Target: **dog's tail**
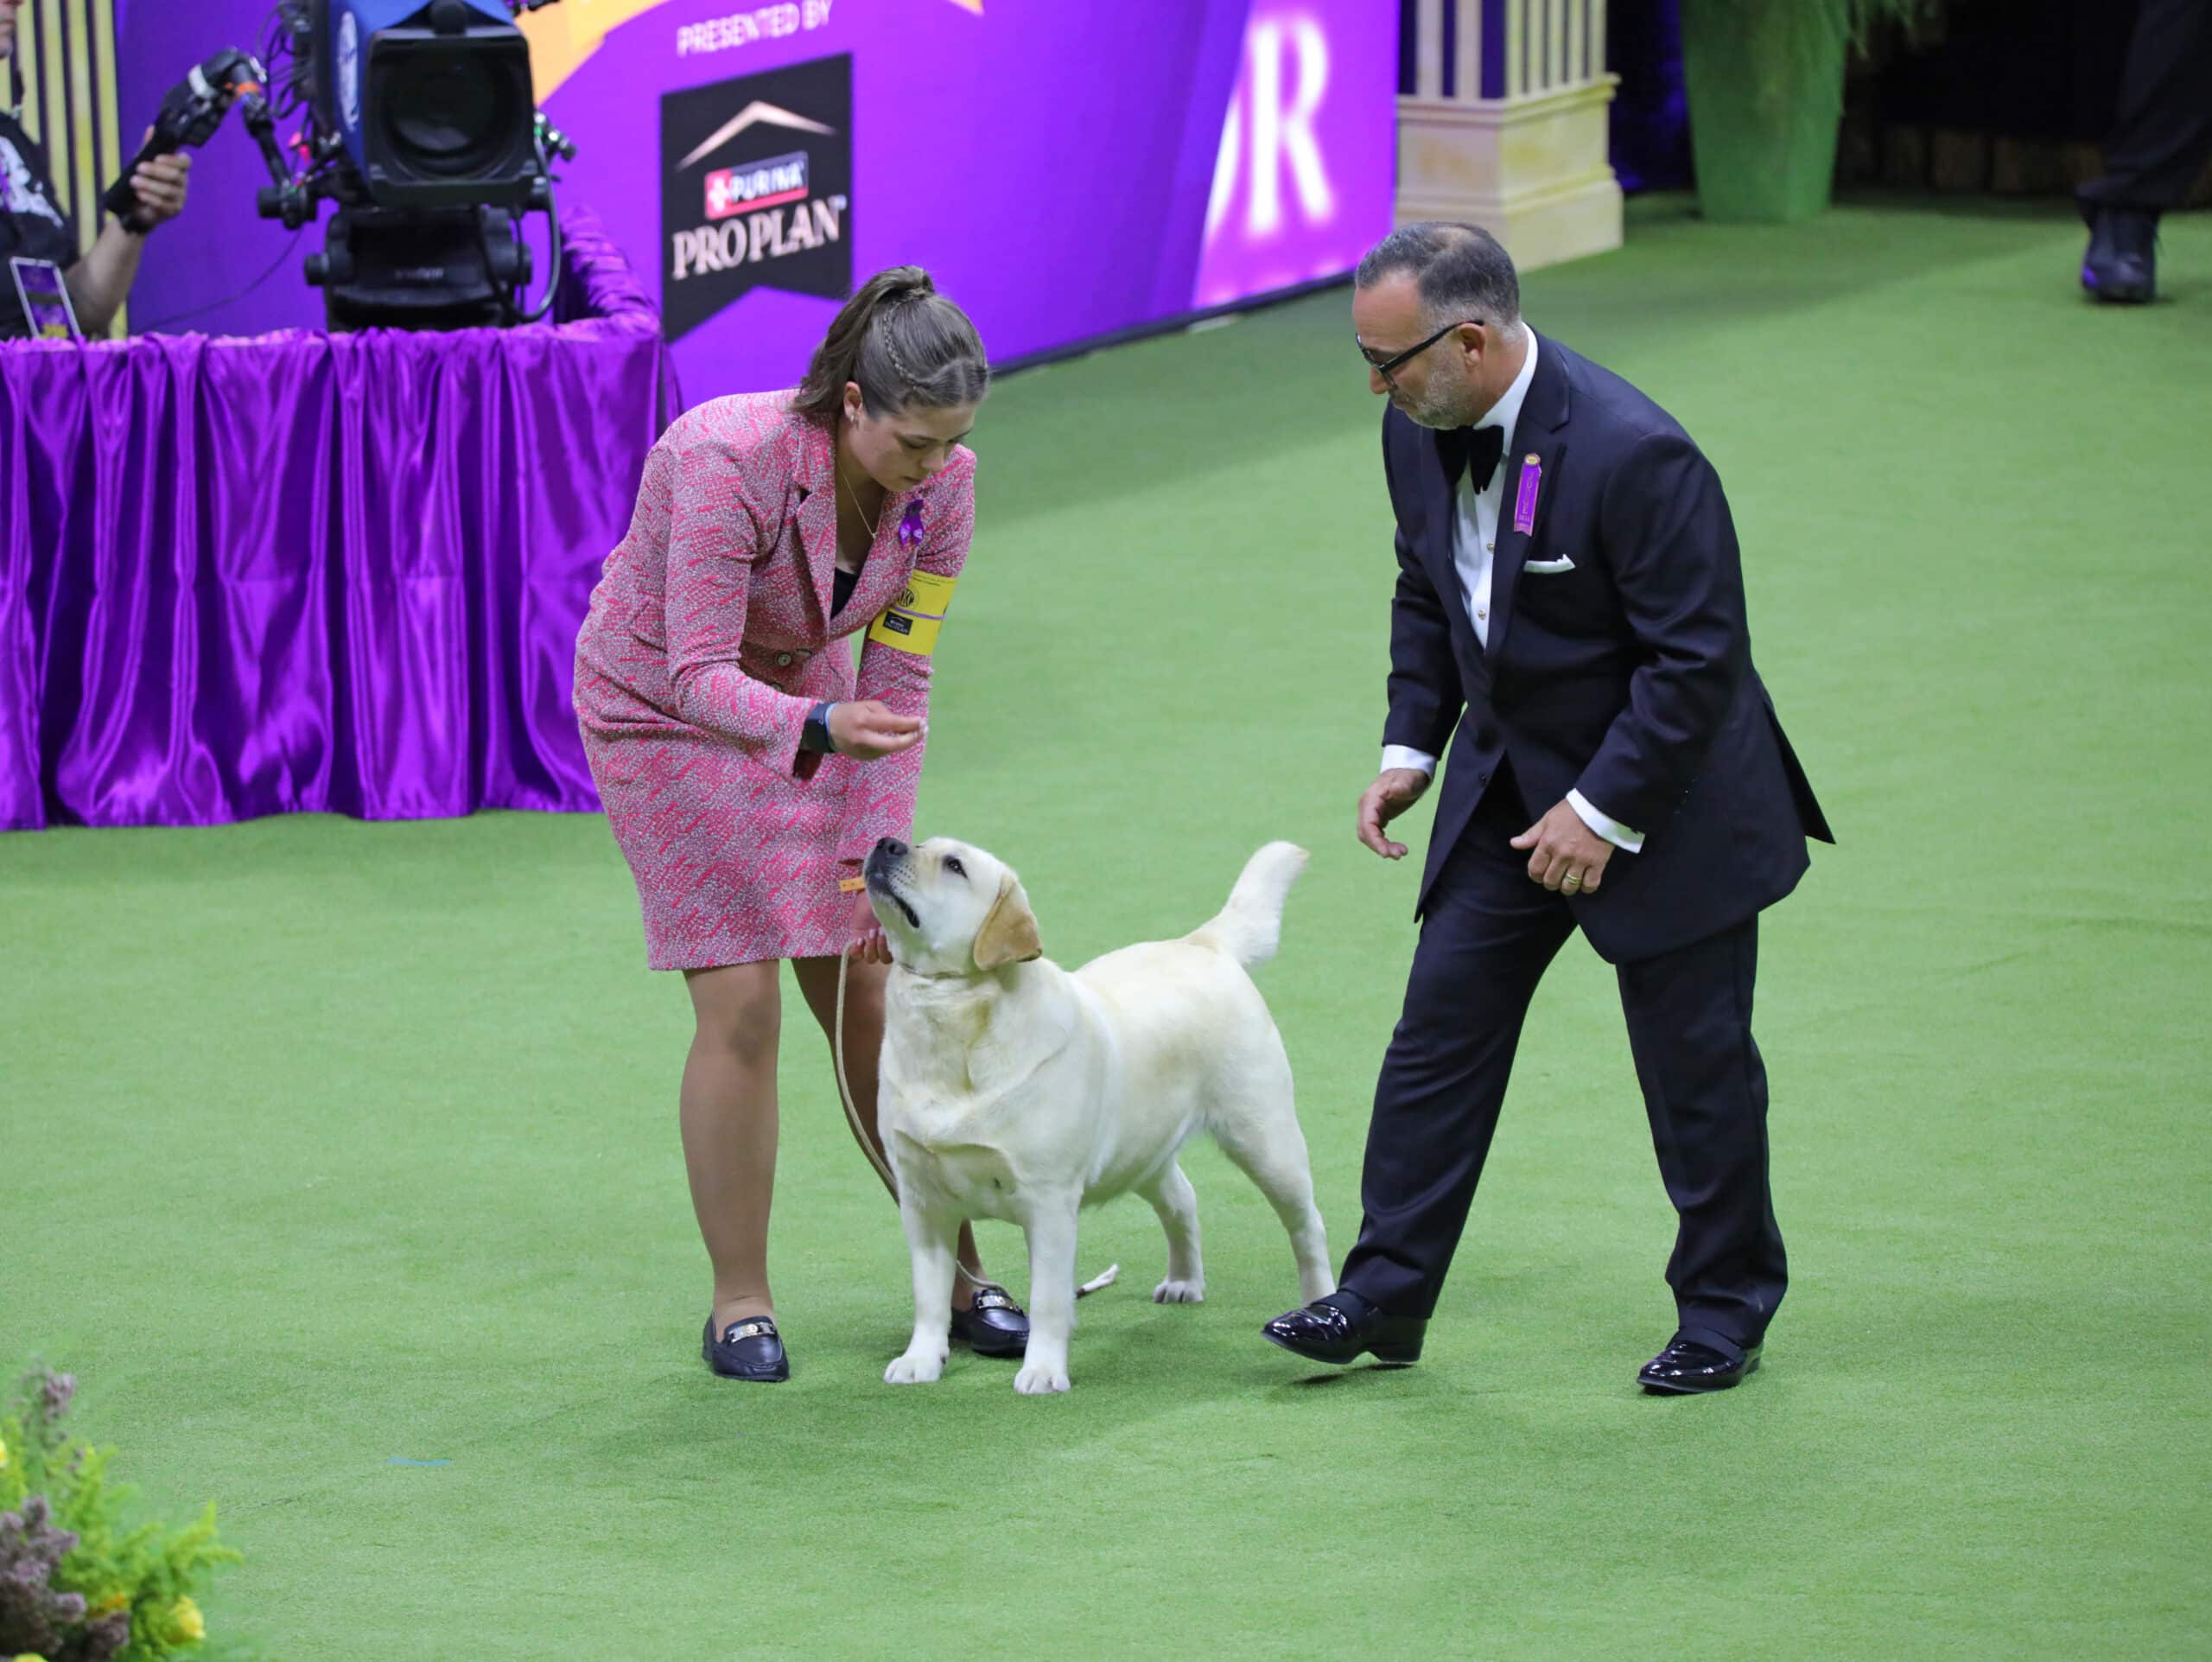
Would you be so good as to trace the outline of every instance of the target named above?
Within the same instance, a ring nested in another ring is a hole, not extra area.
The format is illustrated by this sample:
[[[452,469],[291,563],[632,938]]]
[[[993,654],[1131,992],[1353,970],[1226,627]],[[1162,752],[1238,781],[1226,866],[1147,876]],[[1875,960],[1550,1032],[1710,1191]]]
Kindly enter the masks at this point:
[[[1263,846],[1248,862],[1222,912],[1191,937],[1193,941],[1215,946],[1249,968],[1272,958],[1279,944],[1281,916],[1287,892],[1308,861],[1307,851],[1290,843],[1280,840]]]

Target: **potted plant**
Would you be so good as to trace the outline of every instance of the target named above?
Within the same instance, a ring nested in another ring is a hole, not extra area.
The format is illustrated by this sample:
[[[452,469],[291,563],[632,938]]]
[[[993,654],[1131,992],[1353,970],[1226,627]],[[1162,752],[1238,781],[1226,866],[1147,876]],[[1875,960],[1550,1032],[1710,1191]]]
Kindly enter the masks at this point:
[[[0,1657],[51,1662],[210,1662],[207,1625],[196,1599],[210,1570],[238,1562],[238,1554],[217,1541],[213,1505],[192,1525],[175,1531],[158,1522],[127,1523],[132,1491],[108,1481],[107,1468],[112,1454],[67,1436],[60,1425],[75,1390],[73,1378],[41,1368],[26,1378],[11,1402],[0,1402]]]
[[[1847,54],[1881,22],[1916,22],[1932,15],[1942,0],[1682,0],[1682,58],[1700,207],[1706,218],[1721,222],[1779,223],[1806,220],[1823,211],[1830,197],[1842,111]]]

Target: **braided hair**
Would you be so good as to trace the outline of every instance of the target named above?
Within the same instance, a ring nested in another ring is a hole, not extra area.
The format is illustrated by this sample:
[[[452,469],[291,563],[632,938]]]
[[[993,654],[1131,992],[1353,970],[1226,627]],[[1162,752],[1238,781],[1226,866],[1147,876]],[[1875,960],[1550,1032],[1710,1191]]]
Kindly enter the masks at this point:
[[[928,273],[918,266],[888,268],[870,278],[841,309],[816,353],[794,400],[794,410],[827,426],[835,423],[848,383],[857,383],[867,410],[879,418],[911,404],[938,409],[979,403],[988,389],[989,370],[983,347],[972,322],[953,301],[938,292]]]

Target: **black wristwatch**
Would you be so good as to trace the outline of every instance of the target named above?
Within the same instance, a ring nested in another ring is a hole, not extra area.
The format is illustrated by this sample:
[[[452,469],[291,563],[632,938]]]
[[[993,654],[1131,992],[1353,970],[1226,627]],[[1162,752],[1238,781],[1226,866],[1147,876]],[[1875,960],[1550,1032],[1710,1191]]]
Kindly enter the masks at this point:
[[[812,707],[804,723],[800,742],[801,749],[836,755],[836,748],[830,730],[828,718],[834,702],[817,702]]]

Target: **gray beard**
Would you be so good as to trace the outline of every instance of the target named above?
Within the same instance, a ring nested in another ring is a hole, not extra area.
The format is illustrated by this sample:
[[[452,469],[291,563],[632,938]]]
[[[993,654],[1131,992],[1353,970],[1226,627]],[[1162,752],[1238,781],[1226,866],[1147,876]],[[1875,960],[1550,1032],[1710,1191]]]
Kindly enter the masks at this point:
[[[1449,430],[1471,424],[1471,418],[1464,407],[1468,401],[1461,396],[1447,398],[1429,398],[1416,405],[1402,406],[1403,412],[1418,425],[1435,430]]]

